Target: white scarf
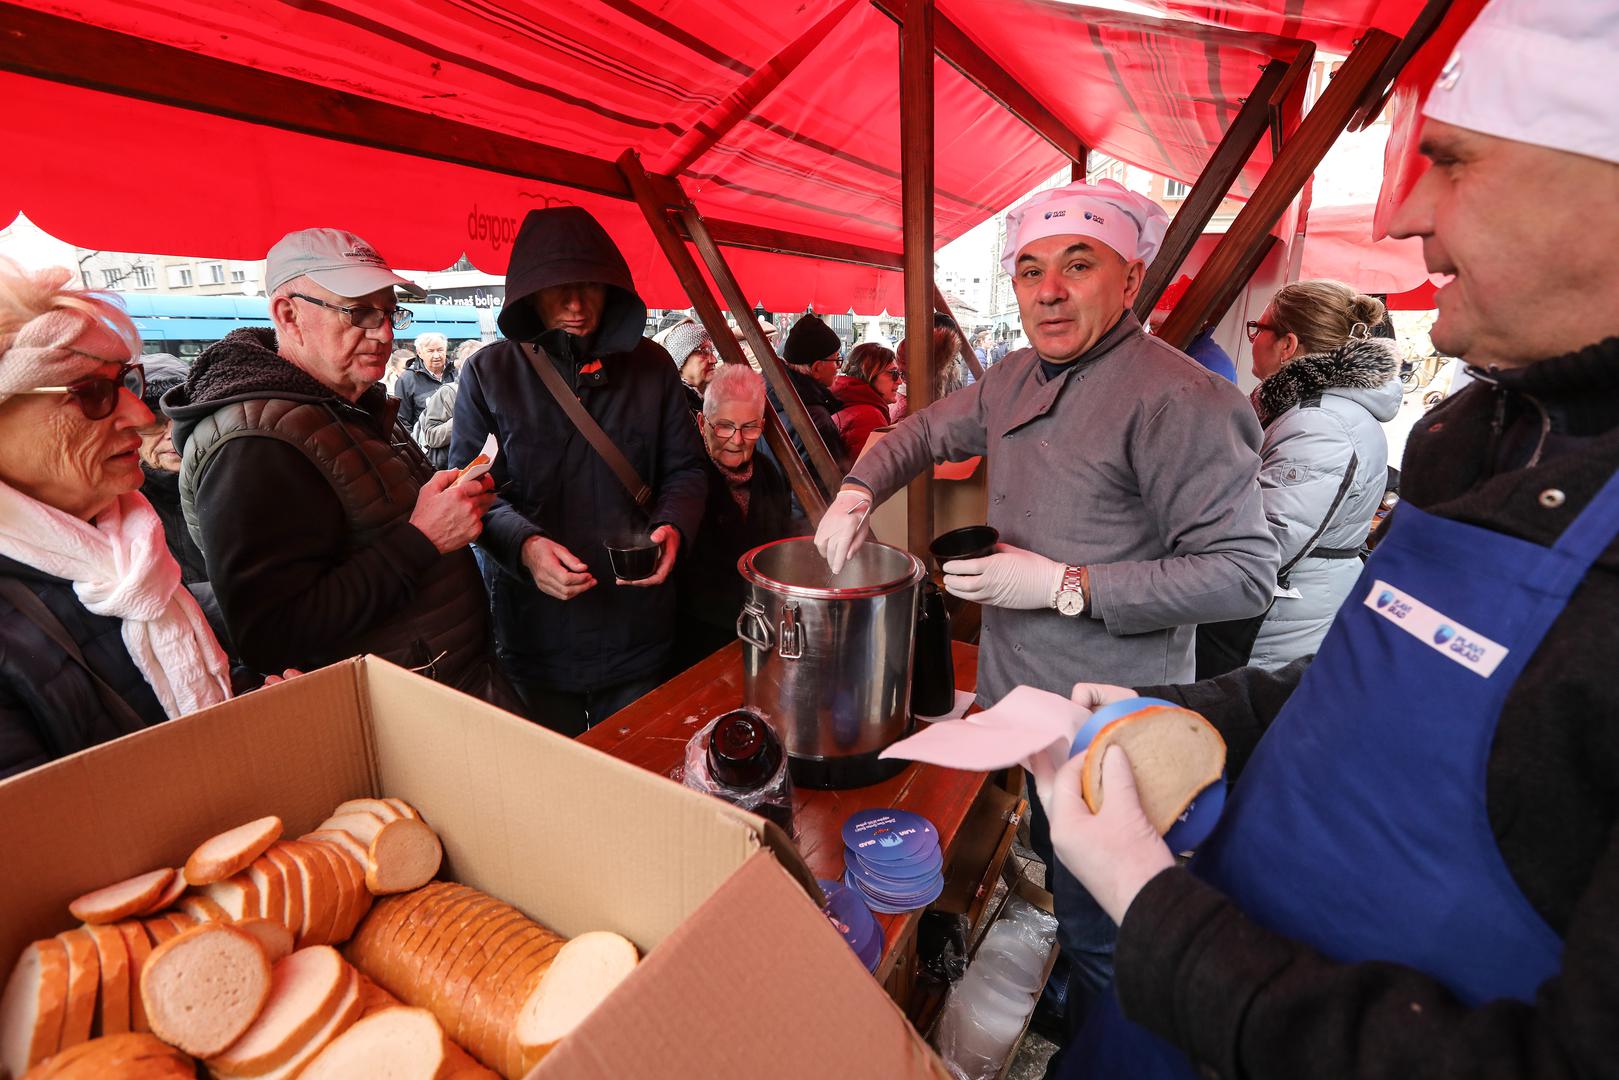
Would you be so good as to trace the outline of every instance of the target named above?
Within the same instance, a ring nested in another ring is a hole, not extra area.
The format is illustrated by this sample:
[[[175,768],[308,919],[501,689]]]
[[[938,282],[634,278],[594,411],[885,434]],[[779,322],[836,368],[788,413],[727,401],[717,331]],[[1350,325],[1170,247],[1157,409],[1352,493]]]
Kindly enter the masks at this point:
[[[90,613],[122,619],[122,641],[170,719],[228,700],[231,695],[228,661],[194,598],[180,583],[180,568],[167,547],[160,518],[144,496],[129,492],[89,523],[38,501],[0,482],[0,553],[46,574],[71,581],[78,598]]]

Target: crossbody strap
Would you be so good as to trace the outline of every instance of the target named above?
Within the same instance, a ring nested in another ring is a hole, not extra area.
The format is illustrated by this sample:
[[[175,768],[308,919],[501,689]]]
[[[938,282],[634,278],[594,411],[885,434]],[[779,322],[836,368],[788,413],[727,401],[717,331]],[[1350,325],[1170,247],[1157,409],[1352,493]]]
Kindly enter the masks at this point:
[[[1314,553],[1315,545],[1330,525],[1353,485],[1358,465],[1358,454],[1352,454],[1333,500],[1317,528],[1293,559],[1278,570],[1278,582],[1282,588],[1287,588],[1288,576],[1298,563]],[[1342,558],[1343,556],[1336,554],[1323,554],[1322,558]]]
[[[39,598],[21,582],[9,577],[0,577],[0,595],[12,603],[21,615],[35,625],[85,671],[90,678],[105,708],[118,719],[127,731],[136,731],[148,726],[136,712],[88,663],[78,645],[61,622]]]
[[[523,351],[530,364],[569,419],[611,469],[637,506],[644,510],[651,501],[652,492],[622,452],[584,407],[543,349],[530,343],[523,343]]]

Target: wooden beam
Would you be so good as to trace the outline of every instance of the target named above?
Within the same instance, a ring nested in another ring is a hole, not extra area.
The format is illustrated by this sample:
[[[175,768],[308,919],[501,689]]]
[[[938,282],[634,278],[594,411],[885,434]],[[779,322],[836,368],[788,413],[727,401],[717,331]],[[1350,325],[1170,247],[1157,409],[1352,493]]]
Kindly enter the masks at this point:
[[[1366,32],[1327,89],[1292,135],[1159,332],[1160,337],[1183,350],[1208,322],[1224,286],[1241,265],[1258,249],[1350,120],[1362,95],[1396,46],[1399,39],[1373,28]]]
[[[901,254],[880,249],[846,244],[822,238],[723,219],[705,218],[708,232],[719,245],[853,264],[887,270],[902,271],[905,263]]]
[[[0,70],[319,137],[576,188],[625,199],[632,196],[612,162],[378,101],[10,4],[0,2]]]
[[[900,29],[900,89],[902,158],[901,169],[905,274],[905,326],[907,343],[907,386],[908,412],[920,412],[933,402],[936,369],[932,352],[934,281],[934,10],[932,0],[904,0],[904,17]],[[907,542],[912,553],[925,560],[933,535],[932,470],[927,468],[908,485]]]
[[[936,12],[932,15],[933,29],[932,39],[939,56],[1073,162],[1083,167],[1086,145],[1052,110],[1014,79],[1004,67],[990,56],[950,19]],[[903,26],[902,7],[909,10],[909,0],[872,0],[873,7]]]
[[[1440,24],[1451,5],[1451,0],[1429,0],[1411,25],[1395,51],[1389,58],[1370,87],[1350,123],[1349,131],[1363,130],[1375,121],[1392,95],[1395,81],[1414,55],[1427,41]]]
[[[1149,266],[1133,311],[1145,325],[1165,289],[1174,281],[1180,269],[1267,130],[1271,97],[1286,75],[1290,65],[1278,60],[1264,65],[1261,74],[1169,226],[1157,256]]]
[[[728,327],[722,310],[688,249],[669,219],[669,209],[646,181],[646,174],[631,151],[626,151],[624,168],[627,185],[636,192],[637,200],[650,228],[723,360],[728,363],[748,364],[739,343]],[[774,408],[767,400],[765,410],[765,438],[796,496],[814,525],[818,523],[825,510],[826,500],[800,457]],[[795,392],[790,400],[798,402]]]
[[[960,357],[971,372],[975,380],[984,378],[984,370],[975,353],[966,332],[954,314],[943,291],[934,283],[934,299],[935,309],[948,315],[956,330],[956,337]]]
[[[697,210],[689,203],[679,212],[685,227],[733,316],[747,338],[762,371],[783,405],[806,450],[809,462],[828,496],[833,497],[842,485],[843,473],[810,417],[790,377],[787,366],[769,343],[738,282]]]

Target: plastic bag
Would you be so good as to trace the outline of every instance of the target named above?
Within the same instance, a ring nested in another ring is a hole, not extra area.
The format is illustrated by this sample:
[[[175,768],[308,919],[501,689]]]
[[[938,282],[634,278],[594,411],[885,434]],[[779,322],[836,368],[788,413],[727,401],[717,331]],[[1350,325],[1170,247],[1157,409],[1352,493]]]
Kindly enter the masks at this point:
[[[797,837],[792,814],[792,790],[786,753],[782,753],[779,765],[768,782],[754,789],[738,789],[722,783],[711,775],[708,764],[709,737],[723,716],[711,721],[689,740],[686,747],[682,783],[689,788],[718,798],[777,823],[793,838]]]
[[[993,1080],[1008,1057],[1014,1051],[1036,1002],[1043,980],[1046,962],[1055,943],[1057,923],[1054,917],[1015,895],[1008,900],[997,920],[986,933],[964,977],[952,989],[934,1034],[934,1045],[957,1080]]]

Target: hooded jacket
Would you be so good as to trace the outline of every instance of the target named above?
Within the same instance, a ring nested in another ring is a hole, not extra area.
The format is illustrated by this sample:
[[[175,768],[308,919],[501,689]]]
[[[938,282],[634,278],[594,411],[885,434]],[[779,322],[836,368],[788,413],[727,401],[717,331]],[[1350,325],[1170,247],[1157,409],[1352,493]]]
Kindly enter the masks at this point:
[[[863,379],[847,375],[838,375],[831,388],[832,392],[844,405],[833,417],[842,439],[844,459],[849,462],[856,460],[873,431],[891,423],[887,404],[873,387]]]
[[[586,692],[663,673],[670,658],[675,626],[674,582],[649,588],[616,585],[605,545],[667,522],[680,532],[682,557],[696,540],[707,494],[706,456],[669,353],[642,336],[647,315],[622,257],[603,228],[581,207],[560,207],[529,212],[514,244],[499,327],[508,340],[485,347],[469,360],[461,374],[450,455],[451,466],[465,466],[493,433],[500,448],[493,472],[499,497],[488,513],[479,546],[490,556],[484,567],[492,599],[498,648],[509,673],[521,681],[558,692]],[[644,516],[606,463],[573,425],[534,370],[520,342],[539,343],[588,411],[653,491]],[[578,282],[605,284],[606,297],[596,332],[587,339],[544,328],[534,301],[543,288]],[[566,602],[541,594],[522,560],[523,545],[532,537],[547,537],[585,563],[598,584]]]
[[[1316,651],[1337,610],[1358,577],[1362,566],[1358,555],[1387,484],[1387,441],[1381,425],[1397,415],[1403,398],[1394,343],[1376,338],[1354,341],[1329,353],[1305,355],[1292,360],[1257,386],[1252,397],[1266,434],[1261,452],[1260,482],[1267,522],[1278,542],[1286,581],[1278,583],[1276,599],[1260,629],[1249,663],[1272,670]]]
[[[247,664],[261,671],[316,667],[369,651],[504,705],[510,690],[493,678],[487,609],[474,557],[466,548],[444,555],[409,521],[421,485],[432,473],[426,458],[395,421],[396,403],[375,385],[351,404],[278,355],[273,329],[235,330],[199,356],[186,383],[164,395],[164,411],[174,419],[173,439],[181,455],[181,504],[193,536],[206,557],[212,584],[233,642]]]

